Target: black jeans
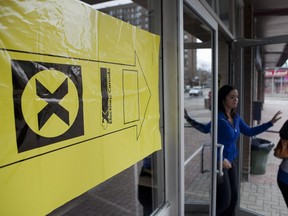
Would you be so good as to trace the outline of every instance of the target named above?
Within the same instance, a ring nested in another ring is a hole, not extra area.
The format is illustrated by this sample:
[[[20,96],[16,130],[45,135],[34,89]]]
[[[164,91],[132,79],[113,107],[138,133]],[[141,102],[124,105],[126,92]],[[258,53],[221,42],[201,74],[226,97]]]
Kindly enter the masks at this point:
[[[237,176],[238,176],[236,164],[235,162],[232,162],[232,168],[228,169],[223,169],[224,175],[222,176],[218,176],[217,181],[217,195],[216,208],[216,212],[217,216],[231,216],[235,215],[235,210],[237,205],[238,197],[238,181]]]
[[[278,179],[277,178],[277,182],[281,192],[285,201],[287,207],[288,209],[288,185],[284,183]]]
[[[152,187],[152,178],[151,169],[146,168],[142,167],[139,178],[138,189],[138,199],[141,204],[142,204],[143,208],[143,216],[149,216],[153,211],[153,207],[152,202],[153,198]],[[140,183],[143,181],[141,181],[142,179],[145,184]]]

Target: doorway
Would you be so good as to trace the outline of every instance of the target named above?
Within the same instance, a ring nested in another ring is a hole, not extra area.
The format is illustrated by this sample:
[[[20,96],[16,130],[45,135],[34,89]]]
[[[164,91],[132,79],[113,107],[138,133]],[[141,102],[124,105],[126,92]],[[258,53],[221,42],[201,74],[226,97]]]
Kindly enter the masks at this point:
[[[215,21],[209,22],[209,17],[206,13],[205,20],[201,15],[205,14],[205,10],[201,6],[201,4],[197,5],[193,0],[193,5],[188,1],[183,4],[183,34],[184,52],[183,56],[184,74],[184,87],[183,91],[184,97],[184,107],[190,117],[199,122],[204,123],[212,122],[211,133],[205,134],[198,131],[189,124],[188,122],[184,121],[184,191],[185,215],[214,215],[216,211],[216,175],[217,171],[215,158],[216,154],[216,127],[214,126],[217,122],[215,116],[217,104],[212,101],[217,101],[215,92],[217,91],[217,71],[216,67],[217,57],[217,25]]]
[[[277,184],[277,177],[278,167],[281,161],[273,156],[273,149],[276,145],[279,139],[278,131],[287,119],[288,115],[284,110],[288,103],[287,97],[288,77],[286,73],[286,68],[285,61],[279,64],[278,58],[281,54],[288,41],[286,36],[276,36],[274,37],[264,38],[256,40],[243,40],[236,42],[236,68],[240,70],[235,73],[236,75],[234,82],[240,90],[241,99],[240,110],[241,114],[249,124],[255,126],[269,121],[278,110],[283,110],[282,119],[267,131],[251,138],[243,137],[240,141],[239,169],[240,183],[239,193],[240,195],[238,215],[263,215],[267,216],[278,215],[287,215],[287,208]],[[263,150],[261,154],[252,145],[255,139],[263,139],[270,148]],[[256,103],[261,105],[256,114]]]

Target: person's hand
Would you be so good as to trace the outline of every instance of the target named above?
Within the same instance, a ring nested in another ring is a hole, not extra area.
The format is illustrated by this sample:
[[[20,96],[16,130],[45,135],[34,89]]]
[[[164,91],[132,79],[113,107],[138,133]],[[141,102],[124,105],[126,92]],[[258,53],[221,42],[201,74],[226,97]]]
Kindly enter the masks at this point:
[[[230,162],[230,161],[225,158],[223,161],[223,168],[228,169],[232,168],[232,166]]]
[[[188,113],[186,109],[184,109],[184,117],[187,121],[190,117],[188,115]]]
[[[272,124],[276,123],[276,122],[283,117],[279,116],[282,114],[282,111],[278,111],[273,117],[271,120]]]

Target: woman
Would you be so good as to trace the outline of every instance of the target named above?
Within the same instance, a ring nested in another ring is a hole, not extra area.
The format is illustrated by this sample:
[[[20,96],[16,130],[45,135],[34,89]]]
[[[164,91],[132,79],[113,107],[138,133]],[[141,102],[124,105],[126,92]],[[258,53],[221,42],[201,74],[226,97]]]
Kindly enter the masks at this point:
[[[279,167],[277,177],[277,182],[284,199],[287,207],[288,209],[288,158],[284,158],[286,159],[283,159]],[[279,132],[280,138],[280,142],[285,145],[288,145],[288,119],[283,125]]]
[[[270,121],[261,125],[253,127],[249,127],[242,119],[236,111],[238,103],[238,91],[233,87],[229,85],[225,85],[219,89],[218,96],[218,143],[222,144],[224,145],[223,158],[223,170],[224,174],[221,179],[217,180],[217,204],[216,214],[220,216],[231,216],[235,215],[235,211],[238,199],[237,169],[235,161],[238,155],[238,150],[236,146],[236,143],[241,133],[248,136],[254,136],[265,131],[280,119],[281,111],[278,111]],[[211,122],[205,125],[198,122],[190,118],[185,109],[185,117],[188,123],[198,130],[204,133],[210,133]]]

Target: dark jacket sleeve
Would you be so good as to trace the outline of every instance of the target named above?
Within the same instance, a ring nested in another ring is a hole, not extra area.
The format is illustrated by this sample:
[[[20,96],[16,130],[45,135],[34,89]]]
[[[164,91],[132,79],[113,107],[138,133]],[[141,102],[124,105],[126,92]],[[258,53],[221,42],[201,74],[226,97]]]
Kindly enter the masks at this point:
[[[210,132],[211,124],[210,122],[207,124],[200,123],[195,120],[191,118],[187,115],[186,114],[185,118],[190,125],[199,131],[203,133],[208,133]]]

